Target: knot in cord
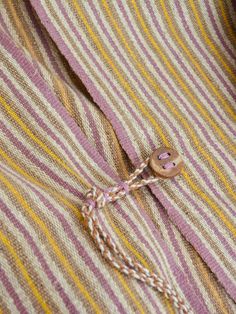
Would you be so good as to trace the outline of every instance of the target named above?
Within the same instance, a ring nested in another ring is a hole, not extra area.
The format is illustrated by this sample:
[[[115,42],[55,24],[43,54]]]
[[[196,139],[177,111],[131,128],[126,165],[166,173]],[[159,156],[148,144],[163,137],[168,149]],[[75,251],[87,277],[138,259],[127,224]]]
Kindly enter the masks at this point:
[[[165,297],[170,300],[179,311],[181,313],[192,313],[189,307],[179,295],[177,291],[168,283],[166,279],[159,274],[155,274],[136,261],[125,253],[122,248],[117,245],[113,240],[103,229],[96,215],[97,210],[104,208],[109,203],[116,201],[129,193],[129,192],[151,183],[157,182],[160,179],[156,177],[150,177],[147,179],[136,180],[137,178],[147,166],[149,161],[149,157],[129,176],[128,180],[121,182],[117,185],[106,189],[102,191],[96,187],[92,187],[86,194],[86,200],[82,208],[82,214],[91,236],[98,247],[103,257],[114,267],[124,274],[134,278],[143,282],[164,294]]]
[[[109,188],[106,189],[102,191],[96,188],[97,187],[92,187],[86,194],[86,203],[90,209],[90,211],[94,208],[100,209],[104,207],[107,204],[115,201],[128,194],[130,190],[130,187],[128,183],[124,181],[125,182],[122,182],[116,186]]]

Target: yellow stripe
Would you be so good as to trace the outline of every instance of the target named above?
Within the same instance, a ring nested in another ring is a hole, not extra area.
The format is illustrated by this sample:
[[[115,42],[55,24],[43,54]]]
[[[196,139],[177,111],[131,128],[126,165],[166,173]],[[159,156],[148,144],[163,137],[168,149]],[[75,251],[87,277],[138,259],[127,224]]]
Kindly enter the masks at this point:
[[[234,81],[236,81],[236,77],[234,72],[231,69],[232,65],[229,66],[226,62],[222,56],[216,48],[213,42],[208,36],[204,29],[204,27],[202,24],[197,11],[193,0],[191,0],[189,1],[191,9],[195,17],[195,19],[203,37],[206,43],[210,48],[216,57],[221,63],[225,69],[229,74],[233,80]]]
[[[148,112],[146,108],[141,106],[141,102],[136,96],[136,95],[135,91],[131,89],[127,81],[124,77],[117,69],[113,64],[106,53],[101,44],[96,38],[90,26],[87,22],[87,21],[76,0],[73,0],[74,5],[88,31],[96,45],[107,62],[113,69],[119,79],[122,83],[126,90],[128,91],[132,98],[136,100],[137,104],[139,104],[140,107],[142,107],[142,110],[145,115],[148,115],[150,119],[154,124],[155,120]]]
[[[78,4],[75,0],[73,0],[74,4],[75,7],[92,38],[93,39],[104,58],[106,60],[110,67],[112,67],[117,76],[122,83],[125,88],[130,95],[135,101],[144,115],[147,116],[151,123],[155,126],[157,126],[155,119],[152,116],[148,111],[142,104],[142,103],[136,95],[135,93],[123,76],[114,65],[106,53],[101,44],[97,39],[90,26],[87,22],[85,17]],[[211,124],[213,123],[216,130],[217,131],[224,141],[229,142],[229,138],[228,138],[224,135],[219,127],[213,122],[209,118],[209,123]],[[154,86],[159,92],[164,100],[164,101],[168,102],[167,97],[168,96],[162,93],[161,92],[159,88],[158,90],[158,86]],[[203,115],[205,115],[204,109],[200,108],[202,111]],[[164,142],[162,134],[158,134],[162,137],[163,142]],[[235,147],[235,151],[236,153],[236,149]]]
[[[113,222],[109,216],[108,214],[106,217],[108,221],[112,228],[116,230],[116,233],[118,236],[126,246],[136,257],[143,265],[145,267],[149,270],[150,270],[150,268],[148,264],[144,258],[142,256],[130,243],[120,230]]]
[[[2,156],[2,158],[6,160],[6,161],[10,166],[10,167],[14,169],[28,180],[34,184],[41,188],[48,193],[49,193],[60,199],[63,203],[67,205],[71,204],[64,198],[63,198],[61,193],[56,193],[58,192],[49,189],[49,186],[46,185],[38,181],[33,177],[32,177],[25,172],[18,164],[14,163],[14,162],[0,147],[0,156]],[[80,214],[80,218],[82,219],[82,216],[78,210],[78,208],[76,207],[74,207],[74,212],[78,214]]]
[[[227,181],[223,175],[222,177],[222,173],[218,166],[214,161],[209,158],[209,154],[201,147],[199,142],[192,129],[188,124],[186,120],[181,118],[181,113],[180,115],[176,109],[177,108],[171,108],[169,101],[167,103],[172,112],[176,115],[185,127],[186,131],[187,129],[191,136],[191,137],[194,141],[195,145],[200,148],[199,149],[206,159],[211,164],[215,171],[218,175],[219,179],[222,180],[227,189],[232,197],[235,199],[235,194],[231,186]],[[158,49],[158,52],[162,53],[159,48],[151,34],[145,24],[139,12],[135,3],[134,4],[136,14],[139,19],[143,29],[147,34],[148,37],[153,45],[154,47]],[[214,128],[218,129],[221,134],[221,131],[219,127],[214,122]],[[198,109],[201,109],[201,113],[204,114],[204,110],[200,108]],[[155,88],[155,82],[152,82],[152,84]],[[140,66],[138,61],[135,65]],[[194,98],[192,98],[192,101],[196,103]],[[165,56],[163,55],[165,59],[166,62],[168,62]],[[235,147],[235,153],[236,151],[236,146],[231,146],[234,148]],[[176,79],[178,79],[178,75],[176,73]],[[186,90],[190,96],[189,92],[186,87]],[[182,85],[182,88],[185,89],[185,86]],[[145,77],[149,80],[148,76]],[[228,141],[228,138],[225,139]],[[131,52],[133,54],[132,49]]]
[[[139,309],[139,312],[144,314],[145,312],[142,306],[142,305],[136,297],[135,295],[130,289],[122,275],[121,275],[119,271],[117,271],[116,274],[117,275],[120,282],[124,289],[129,295],[132,301],[132,302],[136,304],[137,309]],[[61,95],[62,93],[64,97],[63,98],[65,103],[68,105],[67,96],[64,90],[63,86],[59,80],[57,80],[58,86],[61,91]],[[109,133],[112,137],[117,149],[117,152],[119,149],[118,144],[115,136],[114,135],[113,131]],[[81,214],[80,214],[77,207],[74,207],[74,211],[77,217],[79,212],[79,217],[79,218],[82,222],[83,218]],[[119,232],[119,236],[123,238],[121,239],[124,239],[123,235],[122,235],[113,223],[112,224],[113,228],[115,233]],[[137,252],[132,246],[131,244],[130,244],[127,242],[129,245],[129,249],[130,248],[132,252]],[[164,297],[165,303],[171,304],[171,302],[165,298]],[[107,213],[104,214],[107,220],[109,220],[109,217]],[[142,260],[142,256],[140,254],[140,256]],[[128,174],[127,172],[126,170],[126,174]],[[110,222],[112,222],[111,219]]]
[[[144,309],[143,309],[142,305],[135,296],[136,295],[132,292],[121,274],[117,271],[116,274],[121,284],[128,293],[129,294],[132,301],[133,302],[135,303],[137,308],[138,308],[140,313],[145,313]],[[65,95],[64,96],[63,98],[65,103],[68,105],[67,96],[64,90],[63,86],[59,80],[57,80],[59,89],[61,90],[61,94]],[[110,135],[111,135],[113,140],[113,145],[114,143],[118,151],[120,147],[119,145],[118,147],[117,139],[114,135],[114,132],[112,131],[111,130]],[[119,232],[119,236],[123,238],[121,239],[125,239],[123,236],[112,222],[110,219],[110,223],[111,222],[115,233]],[[132,252],[137,252],[132,245],[127,242],[127,243],[124,244],[128,244]],[[74,207],[75,213],[77,217],[78,215],[78,208],[76,207]],[[109,217],[107,213],[104,214],[107,220],[109,220]],[[81,221],[83,220],[82,215],[79,213],[79,217]],[[168,303],[172,304],[171,303],[168,299],[167,302]],[[126,170],[126,174],[128,174],[127,169]],[[139,255],[141,258],[142,260],[142,257],[143,256]],[[123,165],[124,166],[125,166],[124,162]],[[119,158],[120,160],[122,159],[120,158]]]
[[[53,77],[53,79],[55,82],[55,89],[60,91],[60,99],[62,103],[64,105],[71,117],[74,117],[74,110],[73,105],[69,98],[67,94],[67,90],[64,84],[62,83],[60,78],[57,75]]]
[[[139,253],[139,252],[134,249],[130,243],[127,247],[126,238],[120,230],[118,230],[120,238],[126,247],[129,248],[131,247],[131,250],[138,260],[143,263],[143,264],[147,269],[151,269],[150,264],[149,266],[146,262]],[[118,160],[119,165],[116,164],[117,168],[119,166],[120,170],[121,168],[123,173],[124,172],[126,178],[128,178],[129,172],[127,167],[127,163],[125,163],[122,154],[117,153],[116,156]],[[161,296],[164,303],[168,309],[168,313],[175,313],[174,306],[172,302],[164,296],[162,294]],[[121,151],[121,147],[117,140],[117,138],[114,133],[115,132],[111,132],[110,134],[112,138],[112,142],[115,146],[116,148],[116,152],[117,152]],[[136,199],[141,203],[144,208],[146,206],[140,196],[138,191],[133,191],[134,194]],[[106,219],[110,221],[110,224],[114,225],[111,220],[108,214],[105,211],[105,215]],[[158,249],[158,254],[162,254]]]
[[[204,191],[200,191],[202,199],[208,203],[211,209],[212,208],[218,216],[219,218],[232,233],[235,237],[236,235],[236,228],[234,224],[233,223],[232,224],[230,219],[228,220],[226,216],[223,213],[222,209],[217,206],[214,201],[208,198],[208,197]],[[191,179],[189,173],[186,171],[183,172],[185,179],[189,182],[190,186],[195,193],[199,194],[199,190],[195,183],[191,181]]]
[[[73,269],[68,261],[64,256],[57,245],[56,241],[54,239],[52,234],[47,228],[46,224],[37,216],[35,211],[30,207],[26,201],[18,191],[14,187],[0,172],[0,179],[6,186],[22,207],[23,208],[27,211],[28,216],[36,223],[43,233],[45,237],[46,237],[49,244],[50,244],[64,268],[69,274],[72,278],[76,285],[82,293],[85,298],[91,305],[95,313],[102,313],[102,309],[101,311],[98,306],[79,279],[73,270]]]
[[[161,136],[164,144],[168,146],[168,142],[166,139],[159,126],[154,119],[149,113],[145,107],[143,107],[140,101],[130,87],[123,77],[115,67],[105,52],[100,42],[96,38],[90,26],[87,22],[77,2],[73,1],[74,5],[76,9],[94,42],[95,42],[97,47],[106,60],[113,69],[116,74],[125,87],[130,93],[130,94],[142,111],[148,118],[158,131],[160,136]],[[232,233],[236,233],[236,230],[233,224],[229,221],[227,219],[222,212],[222,211],[214,201],[209,198],[205,192],[199,188],[195,186],[196,183],[191,180],[189,175],[185,172],[182,173],[188,183],[197,193],[200,197],[205,199],[207,202],[218,215],[223,221]],[[199,147],[199,150],[201,150],[201,153],[204,154],[206,159],[212,164],[212,161],[211,161],[203,148]],[[220,172],[220,179],[222,179],[227,183],[224,177],[223,179],[221,173],[216,165],[214,167],[218,173]],[[193,130],[187,124],[187,130],[188,128],[193,137],[194,135]],[[169,104],[170,109],[176,114],[176,109]],[[182,118],[182,122],[186,125],[187,122]],[[232,191],[231,187],[227,184],[228,188],[231,192]],[[197,140],[197,147],[199,146],[199,142]],[[233,195],[234,199],[235,197],[234,193]],[[194,142],[196,143],[197,138]],[[169,103],[169,101],[166,102]]]
[[[13,164],[14,168],[17,168],[18,172],[29,178],[29,179],[35,183],[37,183],[37,185],[39,185],[43,187],[44,187],[45,191],[46,190],[48,189],[47,185],[46,187],[42,185],[44,184],[39,183],[33,178],[31,178],[31,177],[27,175],[28,174],[23,172],[25,171],[21,171],[18,166],[15,165],[15,167]],[[76,213],[81,218],[80,212],[77,210],[79,209],[73,206],[75,214]],[[69,205],[68,201],[66,199],[66,204]],[[11,165],[12,167],[12,163],[10,163]],[[5,155],[4,157],[6,157]],[[9,160],[8,161],[9,163]],[[61,200],[61,197],[60,198]]]
[[[152,85],[160,94],[161,92],[155,83],[142,66],[137,59],[136,56],[133,51],[129,46],[122,32],[113,17],[113,16],[109,10],[107,3],[102,0],[103,4],[107,14],[108,14],[111,20],[113,25],[119,34],[122,39],[123,42],[130,54],[133,58],[135,62],[137,67],[141,69],[142,74]],[[209,154],[204,150],[206,149],[200,149],[205,158],[206,158],[213,167],[215,171],[218,175],[219,179],[223,180],[223,182],[228,190],[232,197],[235,198],[235,194],[232,188],[231,187],[222,175],[222,172],[214,161],[209,158]],[[185,119],[180,119],[184,125],[186,130],[187,130],[191,131],[189,132],[194,141],[197,146],[200,146],[200,144],[192,129],[188,124]],[[141,19],[141,23],[144,30],[146,31],[151,42],[156,46],[156,43],[154,39],[151,35],[146,26],[139,12],[135,6],[136,13],[139,19]],[[172,111],[177,117],[177,118],[181,116],[176,109],[172,109]],[[191,95],[189,91],[186,86],[182,86],[187,92]],[[196,99],[192,98],[193,102]],[[163,98],[167,96],[165,95],[164,94]],[[205,111],[202,108],[203,112]],[[178,80],[178,76],[177,74],[177,78]],[[181,82],[184,84],[182,81]]]
[[[132,301],[136,306],[139,311],[139,313],[145,314],[146,313],[143,308],[142,305],[135,296],[127,284],[123,275],[121,275],[121,274],[117,269],[116,273],[119,279],[127,293],[129,294],[130,298]]]
[[[219,293],[219,287],[217,283],[216,282],[216,278],[212,279],[213,275],[209,270],[209,269],[206,264],[204,264],[201,258],[198,254],[195,254],[196,264],[197,264],[195,268],[196,268],[197,273],[200,274],[200,281],[203,281],[203,284],[209,295],[210,300],[212,300],[214,305],[216,309],[221,309],[221,314],[228,314],[229,312],[226,304],[224,301],[224,297],[223,293]]]
[[[4,151],[0,149],[0,155],[6,160],[9,165],[19,173],[29,180],[31,182],[42,188],[46,191],[48,191],[48,186],[44,185],[43,183],[39,182],[34,178],[30,176],[22,169],[16,164],[13,161]],[[82,216],[77,206],[75,206],[66,199],[62,197],[62,195],[53,191],[50,191],[50,193],[55,194],[58,199],[67,207],[73,210],[73,212],[78,219],[79,219],[81,223],[83,220]],[[131,244],[129,244],[129,249],[135,254],[137,258],[141,257],[140,262],[143,262],[146,267],[148,266],[146,262],[137,251],[133,248]],[[122,233],[121,235],[119,231],[113,224],[114,231],[117,235],[118,233],[122,240],[124,239]],[[137,308],[139,308],[140,312],[144,312],[138,301],[137,299],[136,302]],[[136,299],[135,295],[130,291],[129,294],[132,295],[132,300]],[[120,283],[124,286],[124,280]],[[126,291],[128,288],[126,285],[124,288]],[[168,303],[170,302],[168,301],[164,301]],[[107,214],[106,217],[107,219]]]
[[[38,289],[29,275],[26,268],[21,260],[15,251],[8,238],[7,237],[0,229],[0,239],[1,241],[7,249],[8,251],[14,259],[15,263],[17,266],[17,270],[20,271],[23,276],[28,284],[32,292],[38,301],[45,313],[52,313],[52,312],[48,306],[40,293]],[[1,179],[4,184],[7,180],[2,176],[0,171],[0,181]]]
[[[6,299],[3,290],[0,290],[0,314],[4,314],[9,313],[11,314],[10,311],[7,306],[9,305],[9,302],[11,307],[11,299],[10,302],[9,301],[8,303],[9,299]]]
[[[83,184],[83,180],[78,173],[74,171],[62,160],[52,151],[48,148],[48,146],[43,143],[35,134],[33,134],[29,128],[17,114],[18,113],[14,112],[10,105],[6,102],[4,98],[0,95],[0,100],[8,114],[12,117],[27,135],[36,143],[52,158],[60,165],[79,180],[80,183]]]
[[[226,111],[229,115],[231,117],[236,118],[236,115],[233,109],[228,104],[225,100],[223,96],[220,95],[220,93],[211,81],[211,79],[206,75],[205,71],[201,68],[200,64],[196,61],[197,59],[196,57],[192,56],[191,52],[188,49],[184,44],[180,38],[176,29],[176,26],[174,26],[171,19],[165,6],[165,2],[163,0],[159,0],[162,7],[164,15],[170,30],[178,43],[184,51],[193,64],[195,69],[197,69],[199,73],[203,79],[208,85],[216,96],[217,98],[222,104]],[[154,40],[154,45],[157,46]]]
[[[225,1],[221,0],[217,2],[219,6],[220,10],[221,14],[222,12],[222,16],[224,23],[224,27],[228,29],[227,30],[231,39],[235,42],[236,42],[236,35],[234,31],[233,31],[231,26],[227,17],[226,11],[224,7]]]
[[[138,261],[142,263],[142,265],[151,271],[150,267],[146,261],[142,256],[131,244],[123,234],[118,227],[117,228],[111,219],[107,214],[106,217],[106,218],[109,223],[114,230],[115,228],[116,233],[118,236],[129,250],[134,254]],[[170,313],[175,313],[175,311],[173,309],[173,305],[169,299],[166,299],[164,296],[163,300],[165,304],[168,308],[170,311]]]
[[[218,126],[212,119],[207,110],[203,109],[201,105],[195,98],[192,93],[185,84],[179,75],[175,71],[173,67],[169,63],[167,58],[161,50],[159,45],[156,42],[145,23],[137,8],[137,7],[134,1],[135,10],[138,15],[138,17],[142,24],[142,26],[147,34],[150,41],[155,49],[161,56],[168,68],[175,77],[181,86],[181,87],[186,93],[196,106],[201,113],[207,120],[227,144],[228,139],[224,137],[222,130]],[[199,64],[198,64],[196,60],[188,50],[179,37],[175,27],[173,26],[172,21],[169,16],[164,3],[166,3],[161,0],[160,2],[163,8],[163,11],[169,27],[176,39],[179,44],[183,49],[189,58],[211,88],[214,93],[224,106],[226,111],[230,114],[230,117],[236,118],[236,114],[234,110],[225,101],[209,78],[201,68]]]
[[[22,38],[20,38],[21,43],[22,41],[22,39],[25,46],[31,53],[36,60],[39,59],[37,55],[36,50],[32,45],[28,37],[29,37],[30,28],[27,28],[27,34],[25,31],[25,24],[20,20],[13,4],[15,2],[11,1],[6,1],[5,4],[6,5],[8,6],[9,10],[12,14],[13,19],[15,22],[17,29],[18,30],[14,33],[17,34],[19,38],[21,34]],[[11,21],[11,17],[9,15],[9,17]],[[19,6],[18,9],[19,11]],[[16,6],[16,3],[15,4]]]
[[[0,154],[7,162],[7,163],[19,173],[29,180],[31,182],[42,188],[46,191],[48,192],[48,187],[43,184],[32,177],[31,177],[22,169],[16,164],[12,161],[12,160],[4,151],[0,149]],[[65,206],[73,210],[73,212],[75,215],[80,221],[81,223],[83,220],[83,218],[78,208],[78,206],[75,206],[66,199],[62,197],[62,195],[53,191],[50,191],[50,193],[54,194]],[[130,295],[132,295],[132,300],[136,299],[134,294],[130,291]],[[138,300],[136,300],[136,304],[139,309],[139,304]],[[116,230],[114,230],[117,234],[117,228],[113,228]],[[128,288],[127,286],[123,287],[127,290]],[[144,310],[140,308],[141,313]],[[120,283],[123,285],[123,282]]]
[[[165,298],[164,301],[166,302],[164,302],[168,310],[168,314],[175,314],[176,312],[175,308],[174,307],[173,303],[170,302],[170,300]]]
[[[122,154],[122,150],[120,145],[117,139],[117,137],[111,128],[110,132],[106,132],[104,133],[109,134],[108,139],[109,141],[111,138],[111,141],[115,147],[116,154],[115,161],[115,165],[117,168],[117,172],[120,173],[126,177],[124,178],[128,178],[129,173],[128,169],[127,164],[125,161],[126,157]],[[168,309],[168,313],[172,313],[174,314],[175,312],[172,302],[171,303],[169,299],[166,299],[163,295],[163,301]],[[142,198],[141,196],[140,198],[140,191],[136,190],[138,191],[133,191],[134,196],[141,205],[141,207],[145,208],[147,206],[144,202]],[[206,279],[205,281],[207,288],[209,285],[210,289],[216,290],[213,283],[211,286],[211,283],[207,278],[205,275]],[[201,269],[202,273],[206,272],[199,258],[197,264],[198,266],[198,263]],[[221,298],[218,303],[219,303],[221,307],[219,308],[224,308],[223,305]],[[109,215],[105,212],[104,214],[107,220],[107,215]],[[117,165],[117,161],[118,159],[118,163]],[[122,238],[123,234],[121,234]],[[216,291],[214,291],[215,295]]]

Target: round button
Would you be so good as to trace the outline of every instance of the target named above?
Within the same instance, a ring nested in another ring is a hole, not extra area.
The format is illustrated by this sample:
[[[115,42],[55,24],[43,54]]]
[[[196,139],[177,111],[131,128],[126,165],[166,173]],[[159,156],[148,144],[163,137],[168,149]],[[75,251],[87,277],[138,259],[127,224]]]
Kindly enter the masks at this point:
[[[154,151],[150,158],[149,164],[157,176],[159,176],[163,178],[170,178],[175,176],[179,174],[184,165],[183,161],[181,157],[176,150],[166,147],[160,147]]]

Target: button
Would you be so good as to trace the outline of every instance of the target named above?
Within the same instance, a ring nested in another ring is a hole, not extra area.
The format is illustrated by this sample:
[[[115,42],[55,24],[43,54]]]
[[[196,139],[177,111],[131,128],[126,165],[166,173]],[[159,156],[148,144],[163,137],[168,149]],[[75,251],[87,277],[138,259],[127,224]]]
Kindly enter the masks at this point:
[[[150,158],[149,165],[155,173],[156,176],[159,176],[163,178],[171,178],[179,174],[184,165],[183,161],[181,157],[176,150],[166,147],[160,147],[154,151]]]

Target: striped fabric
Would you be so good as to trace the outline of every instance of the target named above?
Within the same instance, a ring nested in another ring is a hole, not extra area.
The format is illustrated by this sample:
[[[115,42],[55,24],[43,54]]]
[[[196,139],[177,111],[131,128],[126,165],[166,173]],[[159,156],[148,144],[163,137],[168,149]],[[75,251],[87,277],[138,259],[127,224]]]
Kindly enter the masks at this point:
[[[93,186],[104,189],[127,177],[158,146],[174,147],[182,156],[185,164],[182,174],[171,180],[163,180],[131,193],[99,213],[99,220],[106,232],[131,256],[148,269],[162,275],[176,289],[193,313],[236,313],[236,273],[235,146],[236,52],[236,17],[234,4],[227,0],[178,0],[174,1],[134,0],[100,1],[26,0],[2,0],[0,4],[0,266],[0,313],[176,313],[175,307],[163,294],[136,280],[125,276],[107,263],[92,240],[83,222],[81,209],[86,191]]]

